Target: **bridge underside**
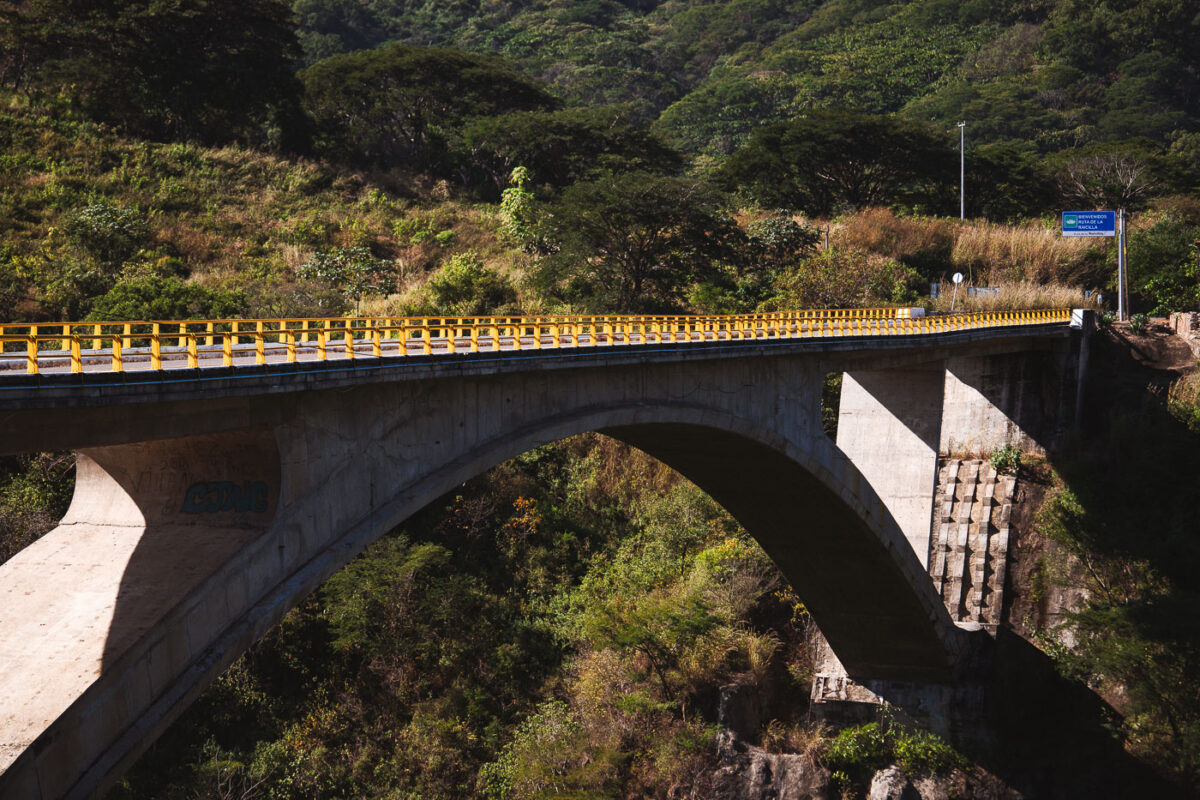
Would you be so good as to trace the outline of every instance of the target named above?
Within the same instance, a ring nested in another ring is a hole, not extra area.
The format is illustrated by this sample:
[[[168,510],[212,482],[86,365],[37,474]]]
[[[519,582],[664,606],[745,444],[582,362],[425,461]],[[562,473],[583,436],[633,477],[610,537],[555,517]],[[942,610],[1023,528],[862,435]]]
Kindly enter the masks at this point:
[[[573,434],[597,429],[638,447],[677,469],[720,502],[760,542],[799,593],[848,671],[854,676],[933,681],[948,679],[961,640],[923,569],[914,534],[893,517],[895,498],[872,490],[874,467],[857,457],[849,439],[839,451],[822,432],[820,397],[824,375],[834,366],[825,356],[791,356],[673,363],[636,362],[598,368],[488,372],[298,393],[224,398],[220,415],[204,400],[171,403],[173,427],[185,435],[140,443],[136,413],[104,432],[102,441],[119,443],[81,449],[75,501],[60,526],[0,568],[5,603],[0,609],[0,696],[22,698],[0,720],[0,797],[92,797],[114,780],[226,665],[366,545],[447,491],[509,457]],[[110,408],[74,410],[78,417],[112,420]],[[150,429],[166,425],[143,413]]]

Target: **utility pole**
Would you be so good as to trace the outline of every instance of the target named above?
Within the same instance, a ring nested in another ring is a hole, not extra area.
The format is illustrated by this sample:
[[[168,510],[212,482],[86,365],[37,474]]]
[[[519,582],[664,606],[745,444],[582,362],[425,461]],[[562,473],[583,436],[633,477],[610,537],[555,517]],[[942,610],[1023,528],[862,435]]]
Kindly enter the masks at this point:
[[[960,130],[960,220],[965,220],[965,129],[966,121],[961,121],[956,124]]]
[[[1128,285],[1128,273],[1125,227],[1125,210],[1121,207],[1118,211],[1118,234],[1117,238],[1118,256],[1118,320],[1124,322],[1129,320]]]

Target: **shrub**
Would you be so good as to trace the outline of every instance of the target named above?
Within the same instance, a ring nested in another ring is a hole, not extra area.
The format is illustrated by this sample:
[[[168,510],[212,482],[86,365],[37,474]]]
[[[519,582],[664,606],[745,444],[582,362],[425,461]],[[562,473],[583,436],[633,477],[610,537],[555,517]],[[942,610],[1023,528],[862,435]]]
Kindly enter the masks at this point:
[[[1140,335],[1145,333],[1148,327],[1149,322],[1149,318],[1146,314],[1138,313],[1131,316],[1129,324],[1130,330],[1134,333]]]
[[[947,743],[935,734],[921,730],[908,730],[896,723],[885,709],[879,721],[840,730],[829,744],[825,757],[826,763],[831,770],[859,776],[881,769],[892,763],[898,764],[906,771],[913,774],[938,774],[957,768],[965,768],[969,763]]]
[[[337,248],[327,251],[319,251],[297,269],[297,276],[304,280],[315,281],[326,284],[341,291],[345,297],[355,299],[356,306],[364,294],[371,292],[387,293],[393,290],[395,285],[395,271],[392,263],[375,257],[367,247],[358,246],[347,248]]]
[[[993,453],[989,458],[989,462],[993,469],[999,474],[1014,474],[1020,469],[1021,463],[1021,455],[1020,451],[1010,445],[1005,445]]]
[[[780,279],[781,293],[770,301],[771,309],[786,308],[836,308],[884,305],[896,302],[908,302],[916,298],[911,288],[917,277],[912,270],[890,258],[854,250],[835,249],[818,253],[806,259],[794,270]]]
[[[476,251],[468,251],[454,256],[447,260],[439,272],[428,283],[427,290],[435,313],[463,316],[481,315],[495,312],[515,302],[516,296],[510,281],[504,276],[487,268]]]
[[[185,282],[177,277],[152,275],[119,283],[96,301],[89,316],[93,320],[169,320],[229,318],[239,316],[246,308],[246,299],[242,292],[217,290]]]
[[[98,202],[72,212],[65,220],[64,231],[70,242],[98,260],[111,265],[118,265],[134,254],[149,237],[149,229],[142,215],[136,210]]]

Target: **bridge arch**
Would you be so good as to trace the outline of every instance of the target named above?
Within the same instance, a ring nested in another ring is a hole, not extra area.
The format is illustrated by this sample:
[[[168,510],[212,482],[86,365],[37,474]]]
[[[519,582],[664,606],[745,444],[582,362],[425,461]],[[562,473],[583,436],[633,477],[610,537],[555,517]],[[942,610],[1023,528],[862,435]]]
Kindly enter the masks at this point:
[[[370,387],[345,398],[362,413],[320,414],[332,396],[297,398],[273,423],[247,429],[82,450],[77,495],[63,524],[45,539],[101,535],[114,529],[137,534],[114,594],[96,678],[87,679],[0,780],[0,790],[26,777],[30,797],[88,796],[115,779],[215,676],[289,610],[373,541],[446,492],[508,458],[577,433],[598,431],[627,442],[677,469],[729,510],[780,566],[853,676],[931,680],[947,679],[958,640],[955,629],[907,542],[876,494],[844,455],[813,427],[722,406],[722,391],[590,402],[577,406],[528,404],[486,424],[471,418],[451,387]],[[423,410],[444,402],[449,412],[421,420]],[[487,404],[505,409],[504,393]],[[800,419],[820,414],[806,406]],[[243,494],[231,501],[230,486]]]

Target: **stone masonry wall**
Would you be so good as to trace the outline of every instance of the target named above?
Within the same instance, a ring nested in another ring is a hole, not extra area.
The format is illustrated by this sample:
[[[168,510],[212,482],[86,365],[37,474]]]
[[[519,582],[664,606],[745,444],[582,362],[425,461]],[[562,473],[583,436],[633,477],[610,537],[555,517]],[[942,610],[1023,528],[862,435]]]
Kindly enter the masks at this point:
[[[1187,343],[1196,357],[1200,359],[1200,313],[1192,312],[1179,312],[1170,314],[1169,324],[1173,332]]]
[[[944,459],[939,472],[938,490],[930,548],[929,569],[931,577],[955,622],[972,622],[993,628],[1001,622],[1009,536],[1009,524],[1017,480],[1015,475],[999,475],[986,460]]]

